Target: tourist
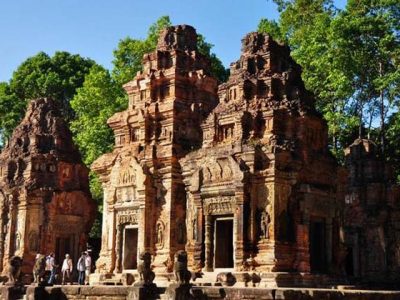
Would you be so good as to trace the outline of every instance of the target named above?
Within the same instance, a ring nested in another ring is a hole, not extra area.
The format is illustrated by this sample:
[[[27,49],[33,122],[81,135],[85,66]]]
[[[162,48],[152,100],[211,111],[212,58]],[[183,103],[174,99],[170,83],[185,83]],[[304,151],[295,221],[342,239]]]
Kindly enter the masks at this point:
[[[37,253],[35,259],[35,261],[33,271],[33,275],[34,281],[32,282],[37,283],[39,283],[39,275],[38,271],[39,267],[39,260],[41,256],[41,254],[39,253]]]
[[[89,276],[91,272],[92,261],[91,256],[90,256],[88,251],[86,252],[85,261],[85,283],[88,284],[89,284]]]
[[[69,254],[66,254],[63,262],[61,272],[62,270],[62,285],[66,284],[65,283],[66,278],[67,280],[71,285],[72,283],[72,278],[73,262]]]
[[[83,285],[85,281],[85,275],[86,267],[85,263],[86,253],[84,252],[82,252],[82,254],[77,263],[77,268],[79,275],[78,279],[78,283],[79,285]]]
[[[53,285],[55,281],[56,271],[57,266],[55,262],[54,253],[50,253],[46,261],[46,269],[47,267],[50,271],[50,277],[48,281],[49,286],[50,285]]]

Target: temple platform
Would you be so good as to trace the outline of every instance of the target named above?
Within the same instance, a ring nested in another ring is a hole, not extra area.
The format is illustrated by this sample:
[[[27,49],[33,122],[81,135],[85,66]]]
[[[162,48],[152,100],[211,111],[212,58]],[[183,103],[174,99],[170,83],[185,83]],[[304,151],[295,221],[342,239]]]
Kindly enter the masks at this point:
[[[229,299],[233,300],[237,299],[244,300],[252,299],[267,300],[285,300],[312,299],[359,300],[395,300],[400,299],[400,291],[370,290],[325,289],[307,288],[282,288],[270,289],[258,287],[249,288],[214,286],[198,286],[194,285],[190,287],[191,300],[201,300],[205,299],[216,300]],[[128,299],[145,300],[159,299],[164,300],[171,299],[179,299],[179,293],[175,293],[172,297],[165,288],[157,288],[154,296],[143,296],[140,287],[126,286],[77,286],[62,286],[44,287],[26,286],[26,290],[24,295],[12,292],[13,287],[3,286],[0,287],[0,296],[2,300],[18,300],[22,299],[31,300],[102,300],[106,299],[117,300],[124,300]]]

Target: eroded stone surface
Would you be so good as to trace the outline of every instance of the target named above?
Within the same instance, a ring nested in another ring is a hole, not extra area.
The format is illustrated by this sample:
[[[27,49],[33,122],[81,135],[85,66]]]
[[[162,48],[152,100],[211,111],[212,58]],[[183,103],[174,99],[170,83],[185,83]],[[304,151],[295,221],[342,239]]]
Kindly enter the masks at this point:
[[[90,195],[88,184],[88,170],[81,160],[79,152],[73,144],[71,134],[59,111],[55,102],[49,99],[40,99],[30,102],[25,116],[20,125],[15,129],[9,142],[0,155],[0,203],[1,219],[0,244],[0,270],[5,274],[8,261],[12,256],[17,255],[24,259],[22,270],[25,274],[31,274],[36,254],[38,253],[47,254],[54,251],[58,262],[62,260],[67,250],[76,261],[78,257],[79,251],[86,249],[87,235],[93,222],[96,211],[96,206]]]

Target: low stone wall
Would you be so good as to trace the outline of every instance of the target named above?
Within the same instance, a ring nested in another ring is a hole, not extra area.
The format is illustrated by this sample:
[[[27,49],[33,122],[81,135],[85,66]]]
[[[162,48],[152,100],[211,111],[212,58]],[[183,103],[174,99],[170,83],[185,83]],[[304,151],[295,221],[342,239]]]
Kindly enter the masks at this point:
[[[130,288],[125,286],[117,286],[113,287],[105,286],[71,286],[49,287],[38,287],[28,286],[26,293],[26,300],[71,300],[69,299],[78,300],[121,300],[130,299],[129,296]]]
[[[21,297],[25,292],[25,287],[23,286],[15,286],[1,285],[0,288],[0,299],[3,300],[8,300],[8,299],[12,300],[16,299],[20,299]]]
[[[236,300],[340,300],[400,300],[400,291],[371,291],[349,290],[311,289],[302,288],[296,289],[279,288],[275,289],[222,287],[213,286],[205,287],[192,287],[190,291],[191,297],[188,296],[187,290],[180,288],[176,289],[171,293],[171,287],[165,289],[161,288],[157,288],[154,294],[150,296],[145,290],[136,287],[118,286],[70,286],[40,287],[28,286],[26,289],[26,296],[22,299],[30,300],[134,300],[151,300],[155,299],[166,300]],[[18,300],[23,298],[19,292],[11,287],[4,286],[0,286],[0,300]]]
[[[339,290],[319,289],[278,289],[250,288],[227,288],[205,287],[199,288],[194,288],[194,294],[199,296],[202,295],[206,298],[199,298],[200,299],[218,300],[222,299],[227,300],[329,300],[400,300],[400,291],[352,291],[348,290],[344,291]]]

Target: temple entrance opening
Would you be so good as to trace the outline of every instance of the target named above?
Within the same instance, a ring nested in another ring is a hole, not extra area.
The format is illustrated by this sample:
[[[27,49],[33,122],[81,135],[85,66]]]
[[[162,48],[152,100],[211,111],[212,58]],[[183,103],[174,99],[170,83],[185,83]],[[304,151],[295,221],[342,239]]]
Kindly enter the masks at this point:
[[[137,269],[137,255],[138,233],[138,228],[132,227],[127,227],[124,229],[123,256],[123,270]]]
[[[353,247],[348,247],[347,250],[346,258],[345,263],[345,267],[346,275],[350,276],[354,276],[354,262],[353,258],[354,254],[353,251]]]
[[[234,266],[233,255],[234,257],[233,244],[233,218],[226,219],[228,218],[220,219],[217,218],[215,221],[215,249],[214,253],[215,253],[214,257],[215,259],[214,264],[215,268],[233,268]]]
[[[310,258],[311,272],[316,273],[326,273],[326,230],[325,221],[322,219],[314,219],[310,221]]]
[[[76,249],[73,236],[68,236],[70,237],[57,237],[56,240],[55,256],[55,260],[58,262],[62,262],[65,258],[65,254],[69,254],[71,258],[75,261],[78,257],[78,252],[77,254],[78,249]]]

